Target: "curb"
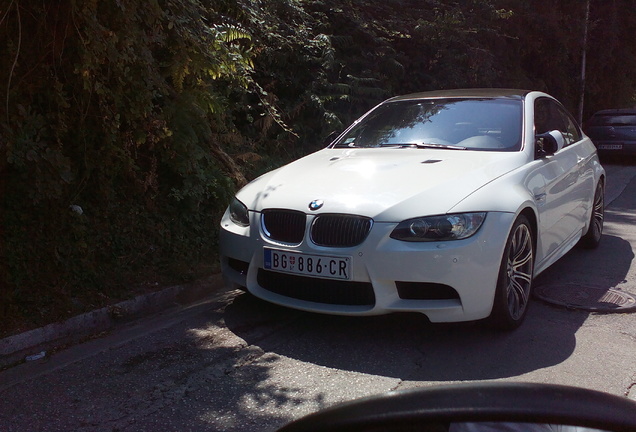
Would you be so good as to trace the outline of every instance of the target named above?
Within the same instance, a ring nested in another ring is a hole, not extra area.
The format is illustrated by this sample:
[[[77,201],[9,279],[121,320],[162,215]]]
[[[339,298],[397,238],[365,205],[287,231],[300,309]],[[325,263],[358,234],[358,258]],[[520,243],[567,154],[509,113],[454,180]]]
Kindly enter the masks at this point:
[[[25,361],[27,357],[40,358],[49,350],[64,346],[77,344],[114,327],[144,316],[162,311],[170,307],[192,303],[215,292],[224,287],[221,275],[216,274],[189,284],[173,286],[153,293],[138,296],[132,299],[76,316],[62,322],[54,323],[0,340],[0,370],[10,367]]]

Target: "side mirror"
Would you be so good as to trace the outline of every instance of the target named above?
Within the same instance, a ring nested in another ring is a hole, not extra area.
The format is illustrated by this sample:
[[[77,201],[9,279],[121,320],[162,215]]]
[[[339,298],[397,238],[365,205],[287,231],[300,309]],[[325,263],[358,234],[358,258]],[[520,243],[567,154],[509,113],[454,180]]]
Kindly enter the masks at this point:
[[[565,139],[561,131],[556,130],[552,130],[552,131],[541,134],[536,135],[535,140],[535,153],[538,157],[542,157],[552,155],[556,153],[564,147],[565,143]]]

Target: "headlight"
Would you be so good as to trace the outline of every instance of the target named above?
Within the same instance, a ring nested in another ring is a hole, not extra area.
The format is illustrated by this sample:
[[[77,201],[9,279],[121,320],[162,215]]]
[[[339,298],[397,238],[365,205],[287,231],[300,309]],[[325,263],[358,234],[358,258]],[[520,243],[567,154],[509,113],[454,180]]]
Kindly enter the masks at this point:
[[[230,218],[234,223],[240,226],[245,227],[249,226],[249,216],[247,207],[241,202],[236,198],[234,198],[229,206]]]
[[[401,222],[391,233],[390,237],[397,240],[414,242],[423,241],[436,241],[459,240],[467,238],[475,234],[482,224],[486,216],[485,212],[473,213],[453,214],[409,219]]]

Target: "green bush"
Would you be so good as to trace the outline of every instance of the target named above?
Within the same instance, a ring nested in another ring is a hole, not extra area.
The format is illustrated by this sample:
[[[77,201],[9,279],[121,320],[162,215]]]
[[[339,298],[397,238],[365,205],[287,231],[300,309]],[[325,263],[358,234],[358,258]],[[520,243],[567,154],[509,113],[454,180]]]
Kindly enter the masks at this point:
[[[1,82],[9,83],[2,116],[0,159],[2,206],[0,311],[3,325],[26,314],[35,324],[51,318],[60,319],[81,309],[100,305],[129,294],[135,284],[160,277],[182,279],[194,273],[200,262],[214,262],[218,217],[241,176],[216,157],[245,147],[233,123],[232,103],[258,94],[252,76],[253,60],[251,36],[235,22],[193,0],[119,2],[55,2],[54,6],[34,1],[13,2],[5,13],[1,29],[8,38],[3,50]],[[27,34],[25,29],[36,29],[35,34]]]

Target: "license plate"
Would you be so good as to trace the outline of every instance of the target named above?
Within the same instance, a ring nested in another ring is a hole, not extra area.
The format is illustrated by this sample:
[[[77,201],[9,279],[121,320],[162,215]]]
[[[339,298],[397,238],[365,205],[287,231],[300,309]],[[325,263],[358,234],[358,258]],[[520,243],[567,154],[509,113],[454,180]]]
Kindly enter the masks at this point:
[[[622,150],[623,146],[620,144],[600,144],[598,148],[602,150]]]
[[[351,257],[316,255],[264,248],[264,268],[270,270],[295,274],[313,276],[336,279],[349,280],[351,277]]]

